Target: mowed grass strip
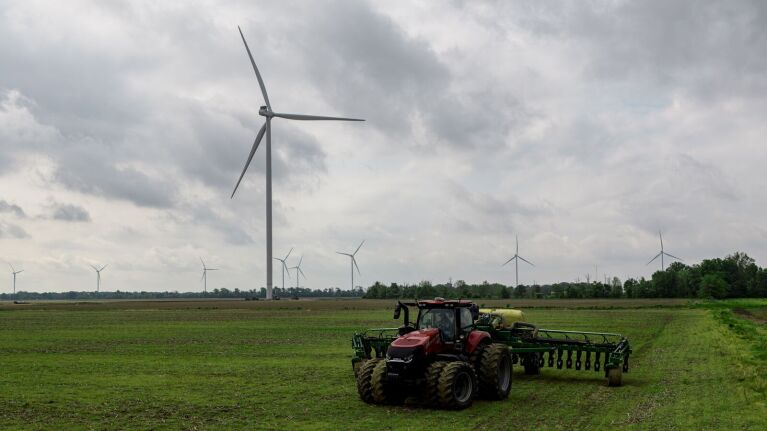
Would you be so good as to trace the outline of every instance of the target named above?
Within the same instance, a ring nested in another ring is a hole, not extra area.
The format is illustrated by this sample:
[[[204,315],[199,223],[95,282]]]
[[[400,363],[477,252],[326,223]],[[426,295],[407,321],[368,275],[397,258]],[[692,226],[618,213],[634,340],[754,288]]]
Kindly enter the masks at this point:
[[[752,381],[765,370],[747,341],[715,318],[715,310],[682,308],[598,309],[526,309],[528,320],[546,328],[621,332],[629,337],[632,345],[631,372],[624,375],[624,387],[606,388],[602,372],[544,369],[540,376],[526,376],[516,368],[510,399],[499,402],[477,401],[472,408],[457,413],[426,409],[417,406],[387,407],[366,405],[358,399],[350,364],[350,334],[364,328],[396,325],[389,310],[380,305],[355,307],[354,301],[299,301],[301,308],[267,306],[251,307],[192,307],[180,301],[178,308],[133,302],[132,306],[103,304],[91,307],[56,304],[56,308],[22,308],[0,311],[0,427],[30,429],[500,429],[765,429],[767,418],[764,395]]]

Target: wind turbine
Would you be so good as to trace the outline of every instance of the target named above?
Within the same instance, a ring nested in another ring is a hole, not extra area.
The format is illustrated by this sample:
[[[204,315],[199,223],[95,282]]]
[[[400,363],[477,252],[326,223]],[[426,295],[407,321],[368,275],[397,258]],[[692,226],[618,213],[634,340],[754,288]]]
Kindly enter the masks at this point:
[[[661,267],[662,271],[665,270],[664,261],[664,256],[667,256],[677,260],[682,261],[682,259],[665,252],[664,249],[661,230],[660,232],[659,230],[659,235],[661,248],[659,253],[649,261],[646,265],[648,265],[658,258],[659,256],[661,259]]]
[[[265,104],[259,108],[259,115],[265,117],[265,122],[258,132],[244,167],[231,196],[233,197],[264,135],[266,135],[266,238],[266,250],[267,288],[266,299],[272,299],[272,290],[273,286],[272,279],[272,176],[271,155],[271,121],[274,117],[292,120],[309,120],[365,121],[361,119],[281,113],[273,112],[271,106],[263,80],[254,60],[247,43],[241,30],[238,25],[238,29],[257,78]]]
[[[300,267],[302,263],[302,255],[299,261],[299,263],[295,266],[287,269],[295,269],[296,271],[297,284],[296,285],[296,296],[298,293],[299,283],[300,279],[299,278],[299,274],[303,276],[306,280],[306,277]]]
[[[515,261],[516,284],[515,287],[519,286],[518,281],[518,263],[520,259],[525,262],[531,265],[532,266],[536,266],[530,262],[522,257],[518,254],[519,249],[518,244],[518,236],[515,236],[516,242],[516,248],[515,255],[505,262],[502,266],[504,266],[513,260]]]
[[[286,261],[292,252],[293,248],[291,248],[287,255],[283,258],[282,259],[277,257],[273,258],[276,260],[280,261],[282,266],[282,287],[283,293],[285,287],[284,285],[285,273],[287,269],[289,279],[290,278],[289,269],[286,265]]]
[[[100,275],[101,271],[105,269],[108,265],[108,264],[101,267],[102,268],[97,268],[97,267],[93,265],[89,265],[96,271],[97,275],[97,288],[96,292],[98,293],[100,288]]]
[[[200,256],[200,260],[202,264],[203,269],[201,281],[202,279],[204,282],[204,293],[207,293],[207,271],[211,271],[218,270],[217,268],[207,268],[202,258]]]
[[[18,274],[24,271],[25,270],[22,270],[16,271],[14,267],[9,263],[9,265],[12,271],[13,277],[13,293],[15,296],[16,288],[16,278],[17,274]]]
[[[362,275],[360,271],[355,258],[356,253],[360,250],[365,241],[364,239],[358,247],[354,252],[350,254],[336,251],[336,253],[343,255],[349,256],[351,261],[351,282],[352,292],[354,289],[354,269],[356,266],[358,274]]]

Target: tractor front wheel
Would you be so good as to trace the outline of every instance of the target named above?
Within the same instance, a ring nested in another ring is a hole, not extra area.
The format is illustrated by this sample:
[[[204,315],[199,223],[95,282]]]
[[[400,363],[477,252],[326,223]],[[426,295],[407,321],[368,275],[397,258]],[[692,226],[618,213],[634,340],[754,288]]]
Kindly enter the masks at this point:
[[[405,396],[395,387],[388,382],[387,375],[387,365],[385,360],[381,360],[376,364],[371,377],[372,395],[375,403],[382,404],[400,404],[404,402]]]
[[[370,404],[375,402],[373,395],[372,376],[374,370],[379,363],[383,361],[381,358],[373,358],[368,360],[360,367],[358,372],[356,375],[356,382],[359,396],[364,402]]]
[[[479,392],[483,397],[491,399],[504,399],[508,397],[512,383],[512,361],[509,349],[505,344],[495,343],[484,348],[478,363],[478,368]]]
[[[441,407],[445,408],[458,410],[466,408],[471,405],[476,392],[477,386],[476,376],[473,368],[467,362],[457,361],[448,363],[443,369],[440,375],[438,389],[439,402]]]
[[[440,377],[443,370],[448,363],[445,361],[437,361],[432,363],[426,368],[425,377],[426,383],[424,393],[424,403],[429,406],[435,407],[439,405],[439,389]]]

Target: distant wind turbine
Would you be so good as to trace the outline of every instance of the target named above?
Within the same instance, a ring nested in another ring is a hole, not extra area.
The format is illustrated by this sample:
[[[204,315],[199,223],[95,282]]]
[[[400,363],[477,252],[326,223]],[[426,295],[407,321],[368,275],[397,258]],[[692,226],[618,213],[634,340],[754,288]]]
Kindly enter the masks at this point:
[[[231,196],[233,197],[264,135],[266,135],[266,238],[266,252],[267,288],[266,299],[272,299],[272,290],[273,286],[272,271],[272,177],[271,154],[271,121],[274,117],[292,120],[310,120],[363,121],[362,119],[294,114],[279,113],[273,112],[270,103],[264,83],[241,29],[238,27],[241,36],[258,81],[265,104],[259,111],[259,115],[265,117],[265,123],[258,132],[244,167]]]
[[[300,277],[298,276],[303,276],[305,280],[307,278],[306,277],[301,268],[302,261],[303,257],[301,256],[299,263],[295,266],[287,269],[295,269],[296,271],[297,284],[296,285],[296,295],[298,294],[298,290],[300,286],[299,281],[300,283]]]
[[[90,266],[96,271],[97,277],[97,288],[96,293],[98,293],[100,289],[100,274],[108,265],[108,264],[103,266],[100,268],[95,267],[97,266],[91,265]]]
[[[219,270],[216,268],[210,268],[206,267],[205,263],[201,257],[200,256],[200,260],[202,264],[203,270],[201,280],[205,281],[204,282],[204,293],[207,293],[207,271],[212,271]]]
[[[515,236],[516,240],[516,248],[515,255],[505,262],[502,266],[504,266],[513,260],[515,261],[516,284],[515,287],[519,286],[518,279],[518,263],[520,259],[525,262],[531,265],[531,266],[535,266],[535,265],[519,255],[518,236]]]
[[[661,271],[665,270],[664,257],[665,256],[682,261],[682,259],[665,252],[664,249],[662,237],[662,234],[659,230],[659,235],[661,248],[659,253],[649,261],[646,265],[648,265],[654,261],[659,257],[661,258]]]
[[[289,269],[286,265],[286,261],[292,252],[293,248],[291,248],[287,255],[283,258],[282,259],[277,257],[273,258],[281,262],[282,270],[282,287],[283,293],[285,287],[284,283],[285,279],[285,273],[287,269],[289,279],[290,277],[290,273]]]
[[[12,271],[13,277],[13,292],[15,296],[16,288],[16,279],[17,274],[18,274],[24,271],[25,270],[22,270],[16,271],[14,267],[9,263],[9,265]]]
[[[363,240],[358,247],[353,253],[349,253],[337,252],[336,253],[343,255],[349,256],[351,261],[351,287],[353,292],[355,287],[354,284],[354,269],[356,266],[358,274],[362,275],[357,264],[355,256],[362,246],[366,240]]]

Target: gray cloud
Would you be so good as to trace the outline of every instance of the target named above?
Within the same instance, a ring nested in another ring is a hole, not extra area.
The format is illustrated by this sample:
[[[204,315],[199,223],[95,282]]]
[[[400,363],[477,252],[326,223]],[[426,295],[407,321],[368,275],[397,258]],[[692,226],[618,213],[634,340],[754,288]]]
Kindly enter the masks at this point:
[[[17,225],[10,223],[0,221],[0,238],[28,238],[29,234],[21,227]]]
[[[15,204],[11,204],[4,200],[0,200],[0,213],[9,213],[13,214],[19,218],[25,218],[26,214],[21,207]]]
[[[85,208],[71,204],[54,204],[53,209],[52,218],[55,220],[75,222],[91,222],[91,216]]]

